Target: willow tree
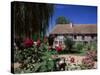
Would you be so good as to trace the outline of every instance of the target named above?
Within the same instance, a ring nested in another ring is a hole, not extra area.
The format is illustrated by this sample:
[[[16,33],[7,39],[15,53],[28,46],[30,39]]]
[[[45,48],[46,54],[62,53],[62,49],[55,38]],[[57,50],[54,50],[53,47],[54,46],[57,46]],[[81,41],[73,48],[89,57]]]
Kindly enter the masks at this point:
[[[52,16],[53,10],[53,6],[52,4],[40,3],[23,2],[12,2],[12,10],[11,8],[12,12],[12,25],[14,30],[13,30],[15,37],[16,35],[19,36],[27,36],[32,37],[32,34],[36,34],[40,36],[40,35],[44,35],[46,32],[47,27],[48,29],[48,22],[51,16]]]

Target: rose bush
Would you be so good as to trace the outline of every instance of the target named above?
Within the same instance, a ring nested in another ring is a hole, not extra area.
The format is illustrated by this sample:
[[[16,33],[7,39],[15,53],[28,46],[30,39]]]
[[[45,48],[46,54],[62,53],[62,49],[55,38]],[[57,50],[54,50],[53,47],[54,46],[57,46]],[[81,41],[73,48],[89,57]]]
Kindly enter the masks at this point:
[[[94,50],[90,50],[92,51],[88,51],[86,54],[86,56],[95,61],[97,61],[97,52]]]
[[[94,67],[94,61],[88,57],[85,57],[82,61],[83,66],[87,69],[93,69]]]
[[[41,42],[39,41],[41,40],[38,40],[36,41],[37,45],[33,44],[33,42],[28,39],[27,38],[27,42],[26,43],[26,39],[24,43],[25,49],[21,50],[14,50],[14,63],[16,63],[17,62],[23,64],[21,66],[15,69],[14,68],[14,73],[25,73],[40,72],[44,72],[53,71],[53,69],[54,61],[52,60],[50,51],[48,51],[48,46],[45,44]]]
[[[95,59],[97,59],[97,55],[95,51],[93,50],[91,50],[87,52],[85,58],[82,59],[82,65],[80,65],[84,68],[82,69],[93,69],[95,65]]]

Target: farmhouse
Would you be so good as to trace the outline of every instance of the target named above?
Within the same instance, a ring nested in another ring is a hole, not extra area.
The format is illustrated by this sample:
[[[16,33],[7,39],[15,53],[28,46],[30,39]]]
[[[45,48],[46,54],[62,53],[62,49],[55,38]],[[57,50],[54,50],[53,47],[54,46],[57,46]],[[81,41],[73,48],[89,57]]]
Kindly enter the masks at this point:
[[[50,34],[51,35],[55,35],[54,42],[53,43],[54,47],[56,44],[64,44],[64,41],[66,35],[67,37],[72,39],[73,41],[77,42],[81,42],[88,43],[92,41],[97,40],[97,25],[95,24],[75,24],[69,23],[71,24],[60,24],[56,25]]]

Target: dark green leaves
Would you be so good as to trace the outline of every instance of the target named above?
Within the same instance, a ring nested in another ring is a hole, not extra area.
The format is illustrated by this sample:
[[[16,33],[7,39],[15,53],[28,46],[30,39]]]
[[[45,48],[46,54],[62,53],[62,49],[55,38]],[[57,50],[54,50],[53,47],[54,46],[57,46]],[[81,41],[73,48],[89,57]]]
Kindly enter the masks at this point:
[[[59,16],[56,20],[56,24],[69,24],[71,22],[63,16]]]

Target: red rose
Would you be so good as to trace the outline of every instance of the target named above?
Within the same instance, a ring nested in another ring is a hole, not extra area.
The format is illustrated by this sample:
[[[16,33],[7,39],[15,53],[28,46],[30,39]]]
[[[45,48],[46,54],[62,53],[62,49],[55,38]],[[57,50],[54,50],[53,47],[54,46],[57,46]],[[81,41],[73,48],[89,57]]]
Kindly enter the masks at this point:
[[[57,52],[59,52],[63,49],[61,47],[57,46],[55,48]]]
[[[23,41],[24,48],[25,46],[27,48],[32,46],[33,44],[33,40],[29,38],[25,38]]]

